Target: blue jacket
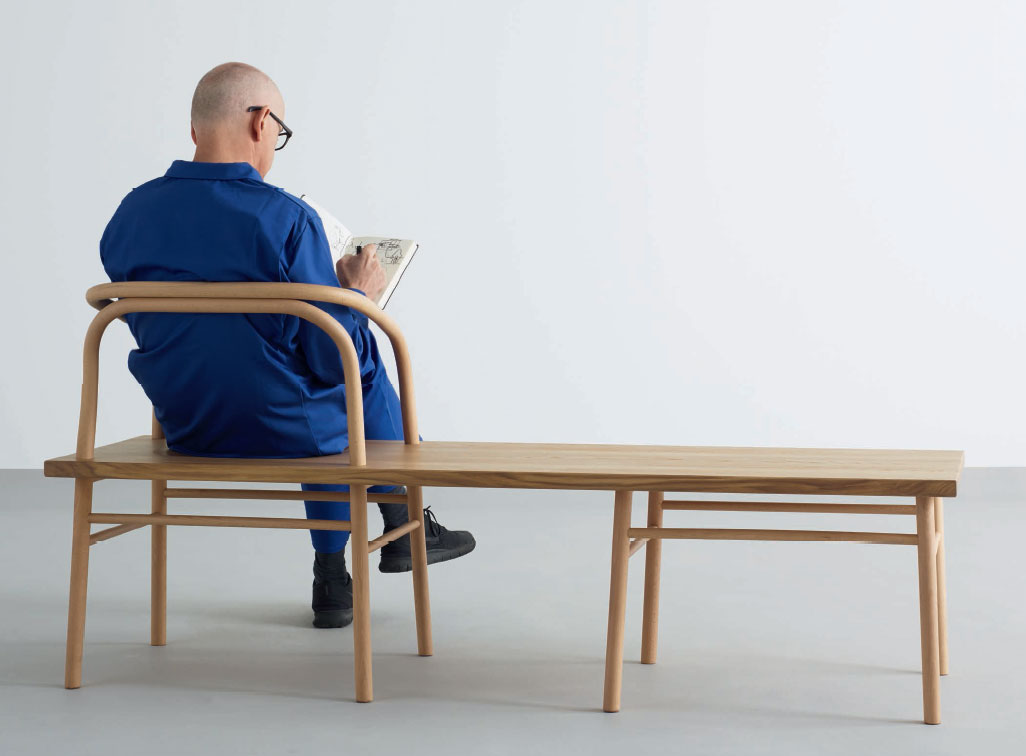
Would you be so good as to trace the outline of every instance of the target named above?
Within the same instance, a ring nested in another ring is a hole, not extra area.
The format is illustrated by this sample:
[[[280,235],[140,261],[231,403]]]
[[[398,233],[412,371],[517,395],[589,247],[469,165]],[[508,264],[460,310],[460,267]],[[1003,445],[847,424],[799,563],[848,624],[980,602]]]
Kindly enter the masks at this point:
[[[217,456],[292,457],[339,453],[348,446],[343,369],[336,346],[322,330],[294,316],[272,315],[133,313],[126,318],[138,346],[129,356],[128,367],[150,399],[172,450],[194,455]],[[339,287],[320,217],[305,202],[266,182],[249,163],[203,163],[175,161],[165,175],[134,189],[124,199],[105,229],[100,245],[101,260],[111,281],[219,281],[303,282]],[[381,365],[366,317],[346,307],[318,303],[344,326],[355,343],[365,383]]]

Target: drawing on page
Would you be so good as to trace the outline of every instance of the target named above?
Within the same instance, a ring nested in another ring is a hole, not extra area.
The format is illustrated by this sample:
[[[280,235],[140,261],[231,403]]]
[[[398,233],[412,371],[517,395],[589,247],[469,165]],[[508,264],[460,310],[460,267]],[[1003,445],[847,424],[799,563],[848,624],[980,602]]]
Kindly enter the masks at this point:
[[[378,242],[377,252],[379,259],[383,265],[398,265],[402,262],[403,254],[400,239],[383,239]]]

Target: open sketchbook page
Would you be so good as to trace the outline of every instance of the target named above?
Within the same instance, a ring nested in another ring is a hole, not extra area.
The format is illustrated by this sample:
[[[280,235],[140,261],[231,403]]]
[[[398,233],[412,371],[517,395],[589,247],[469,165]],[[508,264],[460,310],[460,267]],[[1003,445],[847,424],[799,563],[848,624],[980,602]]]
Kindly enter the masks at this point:
[[[344,253],[347,246],[353,237],[352,233],[336,218],[321,206],[313,201],[309,196],[304,194],[300,198],[316,211],[322,222],[331,252],[333,263],[337,263]]]
[[[377,303],[383,309],[397,286],[405,270],[418,248],[416,241],[409,240],[375,236],[352,237],[348,244],[344,254],[356,254],[356,247],[361,247],[371,244],[377,244],[377,257],[383,268],[385,275],[386,285]]]
[[[372,236],[355,237],[341,222],[321,206],[304,194],[299,197],[318,213],[321,219],[331,252],[333,263],[337,263],[344,254],[356,254],[356,248],[372,244],[378,244],[377,256],[384,270],[386,285],[376,304],[383,308],[390,298],[407,266],[418,248],[418,244],[413,241],[388,237]]]

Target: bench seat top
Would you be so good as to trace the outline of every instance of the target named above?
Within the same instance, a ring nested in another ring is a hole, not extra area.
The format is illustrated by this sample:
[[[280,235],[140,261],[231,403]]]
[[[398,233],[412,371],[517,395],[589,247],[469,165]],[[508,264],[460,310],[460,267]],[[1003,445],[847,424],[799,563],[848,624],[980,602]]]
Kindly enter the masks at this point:
[[[964,458],[962,451],[934,451],[796,448],[462,442],[428,441],[412,446],[398,441],[367,441],[367,466],[350,467],[348,453],[309,458],[273,459],[195,457],[168,451],[164,440],[142,436],[96,448],[93,460],[78,460],[72,455],[45,461],[44,474],[53,477],[316,483],[397,484],[452,487],[570,489],[744,493],[954,497]]]

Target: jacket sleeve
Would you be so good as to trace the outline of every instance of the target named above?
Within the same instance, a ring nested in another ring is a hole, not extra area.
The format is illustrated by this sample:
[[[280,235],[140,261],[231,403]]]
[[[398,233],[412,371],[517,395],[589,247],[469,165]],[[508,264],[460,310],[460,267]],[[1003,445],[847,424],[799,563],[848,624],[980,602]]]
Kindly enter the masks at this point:
[[[334,269],[329,246],[319,219],[302,213],[285,244],[283,276],[287,282],[317,284],[341,288]],[[317,326],[299,318],[297,340],[303,356],[312,373],[323,382],[334,385],[344,383],[345,378],[339,351],[329,336]],[[348,332],[355,346],[360,365],[361,378],[364,379],[375,370],[377,347],[366,316],[350,308],[331,303],[313,302],[314,305],[332,315]]]

